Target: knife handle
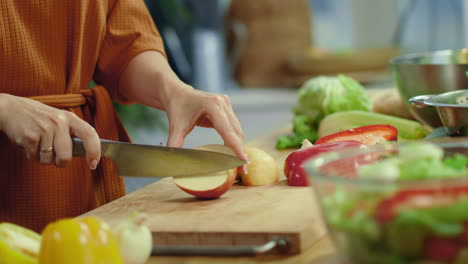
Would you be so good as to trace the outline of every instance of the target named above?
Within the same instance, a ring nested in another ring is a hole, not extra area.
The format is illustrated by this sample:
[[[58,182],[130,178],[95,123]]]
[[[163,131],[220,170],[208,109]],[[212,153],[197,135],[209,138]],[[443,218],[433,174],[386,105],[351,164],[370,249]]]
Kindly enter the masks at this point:
[[[78,138],[74,137],[72,137],[72,157],[82,157],[86,156],[86,150],[85,148],[82,140]],[[107,153],[108,148],[114,141],[107,140],[103,139],[100,139],[101,155],[102,156],[108,156]]]

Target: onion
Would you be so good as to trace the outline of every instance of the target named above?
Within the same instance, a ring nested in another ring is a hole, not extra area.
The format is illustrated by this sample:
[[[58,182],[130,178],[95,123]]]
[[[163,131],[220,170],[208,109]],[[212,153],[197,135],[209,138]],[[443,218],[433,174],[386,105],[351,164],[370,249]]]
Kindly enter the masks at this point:
[[[146,214],[142,214],[135,212],[129,216],[129,217],[118,224],[114,232],[119,243],[119,247],[122,258],[126,264],[142,264],[146,263],[151,254],[152,246],[152,236],[151,232],[144,222],[147,218]]]

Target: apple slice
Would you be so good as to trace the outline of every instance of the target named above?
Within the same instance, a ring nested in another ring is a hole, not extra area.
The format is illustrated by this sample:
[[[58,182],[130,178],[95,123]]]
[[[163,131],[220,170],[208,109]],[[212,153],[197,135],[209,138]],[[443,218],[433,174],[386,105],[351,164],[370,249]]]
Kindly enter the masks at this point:
[[[233,184],[236,177],[236,169],[232,169],[224,171],[217,172],[203,176],[179,177],[174,180],[177,186],[182,190],[198,198],[209,199],[213,199],[219,197],[229,190],[229,189]]]
[[[179,188],[185,192],[194,196],[198,198],[207,199],[213,199],[219,197],[229,190],[229,189],[233,184],[236,178],[237,168],[233,168],[228,170],[211,173],[204,175],[185,177],[180,177],[174,178],[174,181]],[[206,146],[197,147],[197,149],[220,152],[222,153],[234,155],[231,149],[223,145],[204,145]]]

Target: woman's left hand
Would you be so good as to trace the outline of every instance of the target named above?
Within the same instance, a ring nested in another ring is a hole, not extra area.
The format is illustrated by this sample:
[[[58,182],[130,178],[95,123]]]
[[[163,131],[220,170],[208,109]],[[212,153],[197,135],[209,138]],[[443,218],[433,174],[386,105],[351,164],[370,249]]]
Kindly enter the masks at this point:
[[[121,76],[119,92],[116,96],[165,111],[169,121],[169,136],[167,145],[171,147],[182,147],[186,136],[196,125],[216,129],[223,139],[225,145],[230,147],[240,159],[248,160],[244,147],[243,133],[239,122],[234,113],[228,96],[212,94],[194,89],[180,80],[171,69],[166,59],[160,52],[148,51],[139,54],[132,59]]]
[[[240,123],[234,113],[228,96],[212,94],[194,89],[180,81],[177,85],[187,86],[181,89],[173,89],[179,92],[171,96],[166,109],[169,122],[169,137],[167,145],[173,147],[182,147],[185,138],[192,130],[196,126],[211,128],[215,129],[223,139],[225,144],[235,151],[237,156],[247,160],[244,148],[244,138]]]

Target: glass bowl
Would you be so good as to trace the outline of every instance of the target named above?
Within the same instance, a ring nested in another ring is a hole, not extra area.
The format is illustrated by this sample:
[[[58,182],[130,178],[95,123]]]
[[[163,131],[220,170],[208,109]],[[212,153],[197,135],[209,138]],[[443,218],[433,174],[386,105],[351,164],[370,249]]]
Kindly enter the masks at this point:
[[[457,167],[453,161],[468,155],[468,141],[454,140],[450,142],[432,142],[432,150],[421,148],[415,153],[407,151],[419,143],[410,142],[378,145],[362,149],[349,149],[344,151],[324,153],[308,161],[305,166],[318,201],[327,227],[335,246],[345,263],[364,264],[372,263],[387,264],[413,263],[418,264],[455,264],[468,263],[468,177],[465,164],[458,168],[458,174],[436,164],[442,163]],[[436,162],[433,154],[446,162]],[[439,151],[433,153],[434,147]]]

